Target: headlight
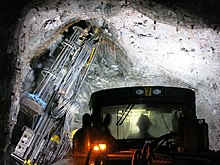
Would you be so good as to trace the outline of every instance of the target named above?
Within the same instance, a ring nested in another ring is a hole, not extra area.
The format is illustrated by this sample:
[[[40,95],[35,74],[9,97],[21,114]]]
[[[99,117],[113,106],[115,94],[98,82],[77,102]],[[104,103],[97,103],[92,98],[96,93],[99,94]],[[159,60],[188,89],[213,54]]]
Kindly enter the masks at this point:
[[[106,149],[106,143],[100,142],[102,143],[97,142],[96,141],[94,145],[93,143],[93,150],[96,151],[105,151]]]
[[[159,95],[163,92],[162,91],[161,89],[154,88],[156,89],[153,89],[152,93],[155,95]]]
[[[136,91],[135,89],[135,94],[139,95],[139,96],[143,95],[145,91],[143,90],[145,89],[137,89]]]

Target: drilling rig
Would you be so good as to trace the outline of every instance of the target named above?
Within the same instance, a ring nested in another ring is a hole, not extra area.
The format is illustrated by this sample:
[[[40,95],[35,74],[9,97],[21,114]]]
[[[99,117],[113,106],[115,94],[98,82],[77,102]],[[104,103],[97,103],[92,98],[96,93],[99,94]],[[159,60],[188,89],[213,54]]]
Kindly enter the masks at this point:
[[[17,145],[11,155],[14,160],[19,164],[36,165],[40,165],[51,164],[56,161],[63,158],[69,150],[70,144],[71,131],[67,124],[65,128],[65,124],[66,120],[71,120],[71,118],[79,109],[79,105],[76,101],[77,95],[88,72],[90,66],[93,60],[99,43],[100,35],[101,35],[95,27],[88,26],[80,27],[75,23],[73,26],[69,27],[61,42],[53,53],[51,53],[50,58],[55,59],[49,68],[43,70],[42,73],[43,77],[39,84],[33,92],[26,95],[21,99],[21,110],[26,113],[34,117],[33,123],[31,127],[25,126],[23,129],[23,133]]]

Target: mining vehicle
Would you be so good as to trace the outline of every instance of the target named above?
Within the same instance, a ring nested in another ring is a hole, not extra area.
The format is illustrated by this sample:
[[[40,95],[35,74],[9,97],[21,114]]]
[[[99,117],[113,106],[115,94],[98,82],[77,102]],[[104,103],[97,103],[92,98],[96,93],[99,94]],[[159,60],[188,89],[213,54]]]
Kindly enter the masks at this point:
[[[109,132],[112,134],[105,137],[90,141],[90,147],[84,161],[86,165],[96,164],[109,165],[215,165],[220,164],[220,156],[219,152],[209,150],[208,129],[208,125],[204,119],[198,119],[196,115],[195,94],[194,90],[190,89],[176,87],[156,86],[138,86],[134,87],[129,87],[108,89],[99,91],[93,93],[89,102],[91,113],[93,120],[93,126],[100,134],[103,130],[103,122],[106,116],[111,117],[111,121],[108,126]],[[79,158],[75,153],[73,160]],[[72,164],[80,164],[76,161],[73,161]]]

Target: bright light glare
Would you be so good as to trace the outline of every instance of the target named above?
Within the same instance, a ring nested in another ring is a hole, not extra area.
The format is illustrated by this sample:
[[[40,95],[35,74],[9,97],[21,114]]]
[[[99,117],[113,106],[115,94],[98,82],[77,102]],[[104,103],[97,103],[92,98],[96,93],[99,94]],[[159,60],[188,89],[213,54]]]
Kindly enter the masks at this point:
[[[94,152],[95,151],[99,151],[99,145],[98,147],[97,145],[93,147]]]
[[[93,150],[97,151],[102,150],[102,151],[106,149],[106,144],[97,144],[99,145],[95,145],[93,148]]]
[[[105,150],[106,148],[106,144],[99,144],[99,146],[101,150]]]

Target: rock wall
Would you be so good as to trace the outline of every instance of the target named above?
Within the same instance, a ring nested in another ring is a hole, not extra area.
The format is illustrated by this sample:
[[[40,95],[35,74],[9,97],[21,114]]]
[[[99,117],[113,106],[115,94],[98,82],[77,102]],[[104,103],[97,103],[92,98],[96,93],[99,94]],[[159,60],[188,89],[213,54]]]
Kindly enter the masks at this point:
[[[6,22],[5,26],[1,26],[2,30],[1,34],[2,38],[1,51],[2,58],[1,63],[1,104],[2,110],[0,115],[2,135],[0,140],[2,141],[1,148],[7,148],[7,144],[9,144],[14,126],[17,122],[17,118],[19,111],[19,105],[20,97],[23,91],[23,83],[33,70],[30,65],[30,61],[35,57],[41,55],[47,50],[53,47],[61,32],[73,22],[79,19],[91,21],[98,26],[107,26],[104,29],[107,41],[105,45],[111,46],[113,42],[113,48],[106,48],[110,53],[103,55],[101,53],[92,66],[91,71],[82,88],[79,98],[82,104],[82,113],[88,111],[87,104],[91,92],[101,89],[111,87],[139,85],[155,85],[178,86],[191,88],[195,90],[197,95],[197,113],[199,118],[205,118],[209,124],[210,132],[210,148],[216,150],[220,148],[218,144],[219,140],[219,120],[220,116],[219,107],[219,60],[220,56],[219,27],[219,11],[217,10],[218,2],[206,0],[203,4],[196,1],[192,2],[186,1],[182,2],[169,0],[165,5],[160,0],[142,1],[97,1],[93,0],[87,1],[69,0],[61,1],[57,0],[51,1],[32,1],[28,3],[24,0],[19,6],[15,1],[10,1],[2,7],[12,6],[2,17],[2,21]],[[209,9],[203,10],[207,5]],[[102,64],[108,63],[107,67]],[[3,149],[0,154],[3,155]]]

